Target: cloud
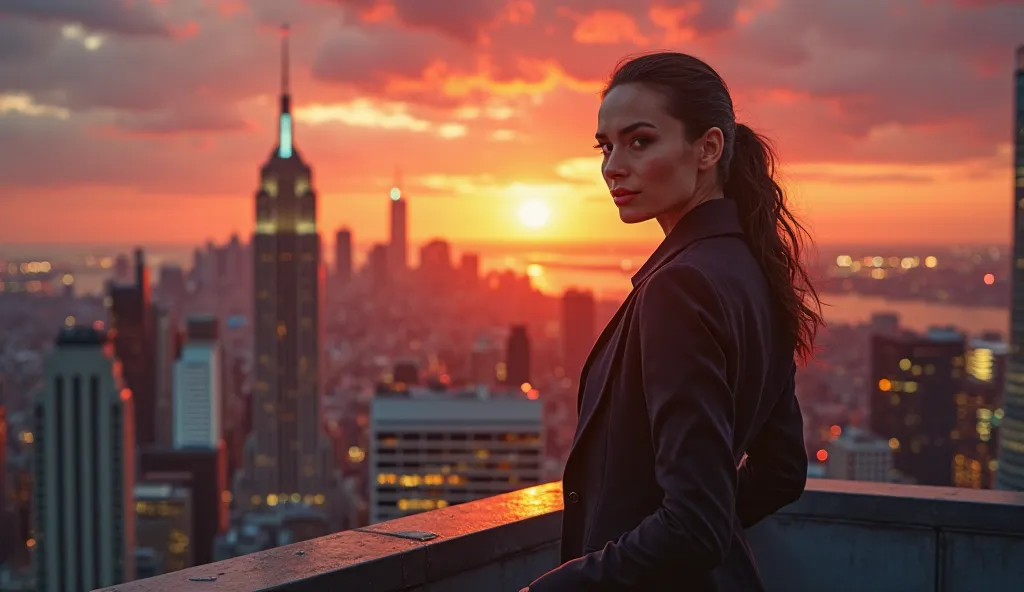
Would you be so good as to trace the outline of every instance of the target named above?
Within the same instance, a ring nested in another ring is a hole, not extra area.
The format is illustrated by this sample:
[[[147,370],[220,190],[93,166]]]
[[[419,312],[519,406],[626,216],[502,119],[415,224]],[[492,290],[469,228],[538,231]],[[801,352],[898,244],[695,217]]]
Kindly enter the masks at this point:
[[[17,64],[22,68],[41,59],[54,50],[59,43],[61,36],[58,26],[50,24],[28,23],[8,18],[0,18],[0,64],[8,63]]]
[[[611,44],[632,43],[639,46],[645,45],[650,41],[640,33],[638,25],[634,16],[624,12],[604,9],[606,10],[598,10],[588,14],[579,21],[573,32],[573,40],[579,43],[588,44]]]
[[[191,134],[219,134],[251,130],[252,126],[237,112],[231,109],[207,108],[186,108],[164,109],[142,113],[124,113],[116,114],[113,121],[113,132],[134,135],[151,136]]]
[[[301,123],[316,126],[339,123],[349,127],[420,133],[431,133],[443,139],[452,139],[465,137],[470,130],[466,124],[456,121],[437,121],[434,117],[429,118],[416,115],[407,103],[395,102],[379,102],[361,98],[343,103],[321,104],[317,103],[301,106],[295,109],[296,120]]]
[[[32,97],[24,93],[17,94],[0,94],[0,115],[11,113],[15,113],[31,117],[51,117],[59,119],[68,119],[70,114],[68,110],[64,108],[41,104],[37,103]]]
[[[167,36],[172,33],[168,22],[152,2],[126,2],[122,0],[91,0],[87,2],[80,0],[6,0],[0,7],[0,16],[15,17],[45,22],[68,23],[76,23],[91,30],[128,35],[149,36]]]
[[[411,28],[437,32],[468,45],[475,45],[481,42],[486,29],[493,25],[501,16],[510,14],[521,17],[522,10],[514,10],[510,13],[506,11],[506,0],[445,0],[445,2],[424,2],[420,0],[333,0],[338,4],[351,9],[366,23],[377,23],[389,20],[394,20]]]
[[[312,67],[313,75],[324,81],[352,84],[362,88],[379,91],[383,90],[390,79],[397,77],[417,77],[422,75],[433,62],[440,60],[458,63],[460,56],[468,56],[453,43],[436,33],[425,31],[407,31],[387,23],[374,23],[360,26],[344,25],[330,34],[317,51]],[[462,60],[462,64],[468,66],[470,60]]]
[[[418,0],[393,0],[397,16],[406,24],[438,30],[462,41],[473,44],[479,41],[484,29],[495,21],[502,11],[506,0],[447,0],[442,3],[431,3]]]
[[[336,122],[355,127],[378,128],[388,130],[402,130],[416,132],[427,132],[433,127],[430,121],[416,117],[408,112],[408,106],[401,103],[378,104],[365,99],[358,99],[346,104],[333,104],[329,105],[315,104],[296,108],[296,120],[315,125]]]
[[[406,0],[190,0],[186,2],[14,0],[0,5],[0,112],[0,135],[23,142],[42,162],[21,156],[0,165],[0,177],[7,186],[85,182],[158,191],[189,191],[190,167],[212,187],[247,195],[254,168],[273,142],[278,76],[277,25],[292,23],[292,86],[303,154],[330,162],[330,173],[370,187],[362,173],[378,165],[388,170],[396,159],[421,163],[423,174],[469,175],[494,168],[500,186],[517,178],[532,186],[601,186],[599,172],[587,156],[600,89],[622,57],[669,47],[705,58],[728,79],[740,118],[776,139],[787,165],[828,162],[922,166],[938,163],[985,162],[986,168],[1007,138],[1011,111],[1013,50],[1024,22],[1024,6],[1016,2],[784,0],[561,0],[557,3],[523,0],[454,0],[448,4]],[[888,171],[855,180],[837,172],[832,179],[875,184],[899,181],[928,185],[922,174]],[[803,179],[825,178],[812,170]]]

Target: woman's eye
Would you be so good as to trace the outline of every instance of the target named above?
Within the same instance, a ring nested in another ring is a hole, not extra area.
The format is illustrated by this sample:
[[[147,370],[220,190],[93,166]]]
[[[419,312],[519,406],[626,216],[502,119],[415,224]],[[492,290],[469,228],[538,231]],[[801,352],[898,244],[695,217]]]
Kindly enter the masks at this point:
[[[636,138],[632,140],[630,145],[634,148],[643,148],[650,144],[650,140],[646,138]]]
[[[611,149],[610,145],[606,143],[599,143],[592,147],[598,150],[602,152],[602,153],[606,155],[610,153]]]

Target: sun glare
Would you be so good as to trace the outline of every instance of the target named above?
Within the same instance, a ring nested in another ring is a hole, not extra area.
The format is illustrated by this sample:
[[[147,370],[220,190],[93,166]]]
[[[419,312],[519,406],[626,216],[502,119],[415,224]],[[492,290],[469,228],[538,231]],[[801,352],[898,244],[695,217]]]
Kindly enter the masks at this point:
[[[533,199],[523,203],[519,209],[519,217],[522,224],[528,228],[534,229],[538,229],[546,225],[550,217],[550,209],[546,203],[537,199]]]

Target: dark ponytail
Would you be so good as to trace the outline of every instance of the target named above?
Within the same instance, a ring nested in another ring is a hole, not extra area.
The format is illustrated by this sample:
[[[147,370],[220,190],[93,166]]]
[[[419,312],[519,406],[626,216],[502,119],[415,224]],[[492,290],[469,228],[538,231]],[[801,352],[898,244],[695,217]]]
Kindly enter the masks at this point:
[[[724,137],[724,149],[717,167],[725,197],[737,203],[747,241],[765,274],[776,303],[781,312],[786,331],[791,337],[798,358],[805,362],[813,356],[815,335],[823,323],[820,300],[800,256],[809,235],[789,209],[784,191],[776,179],[776,156],[769,142],[745,125],[736,123],[732,101],[725,82],[709,65],[694,57],[682,53],[664,52],[641,56],[621,64],[614,73],[604,93],[619,85],[632,83],[648,85],[666,95],[668,111],[683,123],[688,142],[693,142],[713,126],[721,129]]]
[[[736,124],[732,156],[725,174],[724,195],[737,203],[745,235],[766,276],[778,306],[783,310],[787,331],[794,340],[797,355],[804,362],[813,356],[813,342],[819,326],[823,324],[820,301],[801,259],[801,254],[808,236],[806,231],[787,206],[785,192],[776,180],[776,167],[777,157],[769,141],[744,124]]]

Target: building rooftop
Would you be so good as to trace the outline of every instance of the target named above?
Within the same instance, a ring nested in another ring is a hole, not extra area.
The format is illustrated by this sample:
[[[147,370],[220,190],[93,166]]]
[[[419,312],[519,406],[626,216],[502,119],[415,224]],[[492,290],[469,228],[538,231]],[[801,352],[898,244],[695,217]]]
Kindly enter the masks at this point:
[[[91,326],[83,325],[78,325],[71,327],[66,327],[61,329],[55,341],[57,346],[99,346],[107,343],[108,336],[106,331],[100,330]]]
[[[509,400],[533,400],[520,388],[511,387],[505,388],[493,388],[482,385],[475,387],[453,388],[436,389],[423,386],[411,386],[398,390],[383,391],[376,393],[375,397],[384,399],[438,400],[494,400],[498,399]]]
[[[748,534],[768,591],[940,591],[1016,590],[1024,577],[1024,497],[1022,493],[812,479],[802,498],[752,529]],[[562,503],[561,485],[556,482],[387,522],[105,589],[109,592],[270,591],[308,592],[333,590],[388,591],[428,590],[450,592],[471,590],[516,591],[557,564]]]

